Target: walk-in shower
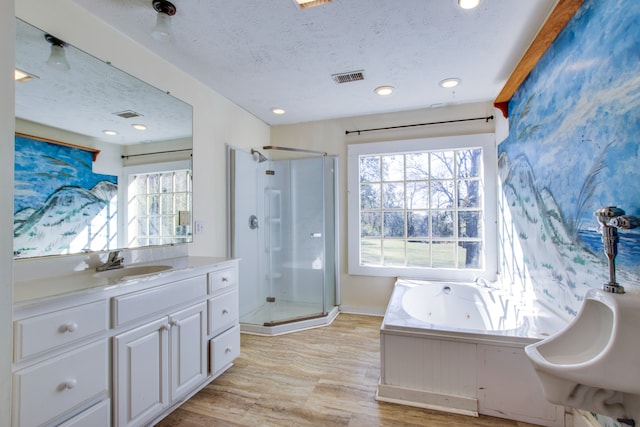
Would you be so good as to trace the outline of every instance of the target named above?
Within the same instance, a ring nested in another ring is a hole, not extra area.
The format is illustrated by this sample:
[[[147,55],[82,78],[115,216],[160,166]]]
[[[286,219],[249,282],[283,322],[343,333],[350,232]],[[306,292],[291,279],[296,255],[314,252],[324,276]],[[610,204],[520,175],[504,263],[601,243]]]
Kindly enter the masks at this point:
[[[338,287],[337,212],[337,157],[314,151],[268,146],[247,151],[227,146],[229,210],[229,252],[232,257],[239,258],[240,320],[242,332],[272,335],[330,323],[338,312],[337,291]]]

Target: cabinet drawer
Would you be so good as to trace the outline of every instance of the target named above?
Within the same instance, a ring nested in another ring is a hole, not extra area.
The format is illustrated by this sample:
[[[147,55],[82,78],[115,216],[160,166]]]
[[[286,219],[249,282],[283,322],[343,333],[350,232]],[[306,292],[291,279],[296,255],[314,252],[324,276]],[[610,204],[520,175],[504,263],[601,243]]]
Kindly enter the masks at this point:
[[[214,293],[219,290],[229,286],[234,286],[238,283],[237,270],[236,268],[227,268],[216,271],[208,273],[209,289],[209,293],[213,294]]]
[[[105,339],[14,373],[14,425],[19,426],[38,426],[101,395],[107,396],[108,390],[108,347]]]
[[[231,363],[234,359],[240,355],[240,328],[238,324],[235,327],[214,338],[210,341],[210,355],[211,359],[210,364],[213,375]]]
[[[206,276],[203,275],[179,281],[166,285],[113,298],[113,326],[116,327],[125,323],[157,313],[165,313],[170,309],[198,299],[205,296],[207,292]]]
[[[110,427],[110,400],[105,400],[93,406],[77,415],[57,427],[82,427],[86,426],[97,427]]]
[[[107,301],[103,300],[37,316],[15,322],[14,326],[15,340],[15,357],[17,361],[37,354],[90,336],[108,330],[108,306]]]
[[[213,335],[230,327],[237,323],[239,318],[238,297],[238,291],[236,289],[228,293],[223,294],[208,300],[208,334]]]

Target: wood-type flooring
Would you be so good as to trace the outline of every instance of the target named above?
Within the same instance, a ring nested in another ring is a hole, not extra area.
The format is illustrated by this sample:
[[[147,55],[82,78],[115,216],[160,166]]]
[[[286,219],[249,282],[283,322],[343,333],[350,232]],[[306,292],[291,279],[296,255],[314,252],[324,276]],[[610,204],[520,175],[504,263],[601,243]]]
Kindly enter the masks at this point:
[[[524,427],[532,424],[485,416],[471,417],[376,401],[375,395],[380,373],[379,348],[379,333],[382,317],[341,314],[330,326],[271,337],[241,334],[241,355],[231,368],[161,421],[159,427],[248,426],[252,427],[291,426],[400,427],[424,426],[443,427],[457,426],[508,427]]]

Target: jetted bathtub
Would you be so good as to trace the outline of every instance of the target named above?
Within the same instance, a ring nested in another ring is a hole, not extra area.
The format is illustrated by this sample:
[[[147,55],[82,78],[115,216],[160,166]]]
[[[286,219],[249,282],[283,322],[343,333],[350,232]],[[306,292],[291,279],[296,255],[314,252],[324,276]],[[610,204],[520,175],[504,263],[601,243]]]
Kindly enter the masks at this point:
[[[554,427],[564,426],[564,408],[547,402],[544,398],[533,369],[524,352],[524,346],[542,339],[562,329],[567,322],[535,302],[524,306],[505,291],[492,288],[483,283],[461,283],[433,282],[401,278],[397,280],[387,308],[381,330],[381,376],[376,398],[385,401],[474,416],[483,414]]]

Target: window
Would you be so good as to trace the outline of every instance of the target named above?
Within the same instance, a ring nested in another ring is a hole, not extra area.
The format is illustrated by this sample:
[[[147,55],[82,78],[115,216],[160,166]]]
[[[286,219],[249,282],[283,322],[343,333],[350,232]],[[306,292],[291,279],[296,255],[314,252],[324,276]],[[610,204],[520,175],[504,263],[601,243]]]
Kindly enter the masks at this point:
[[[489,278],[496,271],[495,236],[495,176],[485,171],[495,172],[496,153],[493,135],[478,135],[349,145],[349,269],[351,274],[422,277],[436,279],[471,280],[480,275]]]
[[[186,169],[155,172],[129,174],[128,203],[128,247],[170,244],[190,241],[191,223],[190,213],[191,207],[191,169]]]

